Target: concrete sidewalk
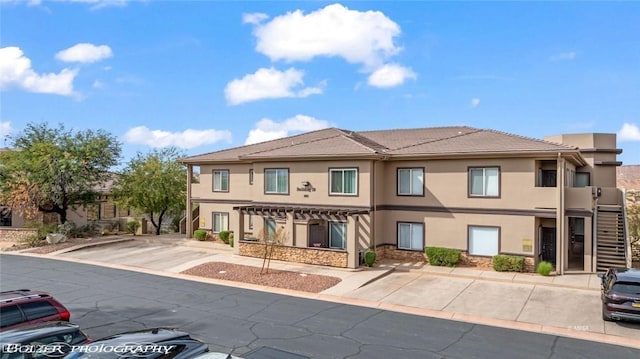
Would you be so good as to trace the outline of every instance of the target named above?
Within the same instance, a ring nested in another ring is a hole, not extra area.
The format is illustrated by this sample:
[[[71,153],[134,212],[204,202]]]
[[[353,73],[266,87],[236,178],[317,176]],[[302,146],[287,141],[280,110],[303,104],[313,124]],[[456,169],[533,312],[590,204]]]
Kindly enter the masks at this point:
[[[318,274],[341,278],[339,284],[318,294],[293,291],[197,277],[179,274],[185,270],[206,262],[224,262],[262,267],[262,259],[236,256],[229,246],[210,242],[200,242],[172,236],[113,239],[113,243],[97,246],[68,248],[43,256],[78,262],[82,262],[218,284],[229,285],[297,296],[481,324],[559,335],[640,348],[640,324],[605,322],[601,319],[600,281],[595,274],[579,274],[546,277],[530,273],[505,273],[469,268],[451,268],[385,260],[371,268],[345,269],[299,264],[272,260],[269,268],[312,274]]]

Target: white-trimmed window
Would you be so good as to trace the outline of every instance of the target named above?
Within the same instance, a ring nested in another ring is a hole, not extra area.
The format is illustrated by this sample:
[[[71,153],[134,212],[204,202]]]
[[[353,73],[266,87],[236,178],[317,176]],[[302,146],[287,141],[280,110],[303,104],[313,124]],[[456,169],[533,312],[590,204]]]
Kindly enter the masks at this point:
[[[499,197],[500,193],[500,171],[499,167],[480,167],[476,168],[469,168],[469,196],[476,197]]]
[[[344,249],[346,242],[346,223],[329,223],[329,242],[330,248],[339,249]]]
[[[485,256],[493,256],[499,254],[500,231],[500,227],[470,226],[468,230],[469,241],[468,244],[468,251],[470,255]]]
[[[265,169],[265,193],[272,194],[288,194],[289,190],[289,169]]]
[[[255,170],[251,169],[249,171],[249,184],[252,185],[253,185],[254,181],[254,171]]]
[[[411,250],[415,250],[420,251],[424,250],[424,223],[411,223],[399,222],[397,229],[397,236],[398,240],[397,245],[398,249]]]
[[[347,169],[330,169],[330,195],[357,195],[357,182],[358,174],[357,169],[353,168]]]
[[[229,225],[229,214],[226,212],[213,212],[212,219],[212,230],[214,233],[218,233],[222,231],[228,231]]]
[[[229,192],[229,170],[213,170],[213,192]]]
[[[398,170],[397,175],[398,195],[417,196],[422,196],[424,193],[424,168],[403,168]]]

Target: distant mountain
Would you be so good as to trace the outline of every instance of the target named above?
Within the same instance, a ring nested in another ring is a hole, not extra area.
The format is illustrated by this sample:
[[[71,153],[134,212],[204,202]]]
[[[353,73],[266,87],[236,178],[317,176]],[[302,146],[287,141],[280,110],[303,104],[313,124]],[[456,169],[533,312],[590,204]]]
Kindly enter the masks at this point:
[[[617,167],[617,187],[620,188],[631,189],[636,190],[640,190],[640,165],[626,165]]]

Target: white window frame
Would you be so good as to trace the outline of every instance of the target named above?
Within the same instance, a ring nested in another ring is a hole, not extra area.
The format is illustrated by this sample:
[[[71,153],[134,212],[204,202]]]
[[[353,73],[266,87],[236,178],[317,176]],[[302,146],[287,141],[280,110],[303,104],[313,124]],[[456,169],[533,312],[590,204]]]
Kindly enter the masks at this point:
[[[213,170],[212,173],[213,191],[216,192],[229,192],[230,180],[230,174],[229,170]],[[227,181],[226,184],[226,188],[223,188],[223,182],[222,177],[223,179],[224,174],[226,174]],[[217,175],[218,175],[219,180],[216,179]]]
[[[397,194],[400,196],[424,196],[424,168],[420,167],[414,168],[397,168]],[[407,193],[402,192],[401,187],[401,179],[403,172],[409,176],[409,192]],[[418,171],[420,172],[420,179],[422,182],[419,188],[419,193],[414,193],[414,172]]]
[[[419,251],[423,251],[425,247],[425,227],[424,223],[412,222],[398,222],[396,230],[397,240],[397,248],[403,250]],[[409,241],[409,246],[401,246],[401,234],[400,227],[406,227],[410,236]],[[419,238],[412,238],[416,233],[415,229],[420,229],[420,234]],[[417,247],[415,245],[419,239],[420,243]]]
[[[470,167],[468,170],[468,193],[469,197],[482,197],[495,198],[500,197],[500,192],[501,170],[499,166],[486,166],[484,167]],[[482,193],[473,193],[473,180],[472,171],[482,170]],[[488,194],[488,181],[487,170],[492,169],[497,171],[497,174],[495,194]]]
[[[229,229],[229,213],[227,212],[212,212],[212,232],[214,233],[218,233],[222,231],[228,231]],[[219,224],[223,228],[218,228],[220,227]],[[219,216],[219,219],[215,218]],[[223,222],[218,222],[220,221],[225,221]]]
[[[354,196],[358,196],[358,187],[359,177],[358,179],[359,174],[357,168],[329,168],[329,195]],[[345,184],[344,173],[348,171],[352,171],[355,173],[354,180],[355,182],[353,187],[354,187],[353,193],[344,191],[344,182]],[[334,192],[332,189],[333,178],[334,174],[340,174],[342,177],[342,188],[343,188],[342,192]]]
[[[347,224],[343,222],[330,222],[329,225],[329,247],[333,249],[344,249],[346,248],[347,236]],[[332,235],[333,232],[332,229],[333,226],[338,226],[342,227],[342,234],[343,234],[341,246],[333,246]]]
[[[500,252],[501,228],[496,226],[488,226],[470,225],[468,228],[468,251],[469,255],[480,256],[493,256],[499,254]],[[494,238],[488,238],[495,232],[495,242],[486,243],[490,240],[494,240]],[[478,233],[474,231],[478,229]]]
[[[264,190],[265,194],[289,194],[289,168],[269,168],[264,170],[265,183],[264,184]],[[277,178],[280,178],[279,173],[283,170],[286,174],[286,191],[278,191],[279,183]],[[275,175],[275,181],[276,181],[275,185],[276,191],[268,191],[268,183],[269,177],[268,173],[273,172]]]

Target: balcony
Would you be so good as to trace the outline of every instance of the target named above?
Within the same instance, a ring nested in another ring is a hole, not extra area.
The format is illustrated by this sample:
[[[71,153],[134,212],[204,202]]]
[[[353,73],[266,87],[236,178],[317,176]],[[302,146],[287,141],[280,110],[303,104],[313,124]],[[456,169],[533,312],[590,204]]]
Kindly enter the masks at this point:
[[[580,209],[589,210],[593,209],[593,187],[569,187],[565,189],[565,208],[570,209]]]

